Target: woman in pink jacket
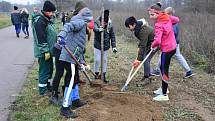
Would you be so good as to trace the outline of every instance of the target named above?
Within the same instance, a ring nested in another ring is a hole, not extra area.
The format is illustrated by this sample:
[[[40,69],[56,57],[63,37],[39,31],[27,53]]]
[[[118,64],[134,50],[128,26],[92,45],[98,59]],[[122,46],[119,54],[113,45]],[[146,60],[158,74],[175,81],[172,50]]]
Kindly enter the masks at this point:
[[[151,46],[151,47],[154,51],[159,46],[162,53],[161,58],[161,64],[160,68],[162,77],[162,88],[159,89],[155,91],[158,96],[154,97],[153,100],[158,101],[168,101],[169,99],[168,95],[167,94],[168,83],[170,79],[169,78],[169,67],[172,56],[175,54],[176,50],[176,42],[173,29],[173,25],[179,22],[179,18],[174,16],[170,16],[162,11],[160,7],[156,4],[155,4],[148,9],[150,15],[150,19],[151,19],[155,20],[154,33],[155,35],[154,40]]]

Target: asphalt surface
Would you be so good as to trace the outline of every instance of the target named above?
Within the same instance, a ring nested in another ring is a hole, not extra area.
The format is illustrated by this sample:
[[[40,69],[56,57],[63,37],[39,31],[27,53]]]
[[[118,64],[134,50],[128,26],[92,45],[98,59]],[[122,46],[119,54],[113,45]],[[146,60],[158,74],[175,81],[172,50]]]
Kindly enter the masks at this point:
[[[19,96],[19,92],[21,91],[22,87],[23,84],[26,79],[29,69],[31,68],[34,61],[33,50],[33,41],[32,39],[31,28],[29,28],[30,34],[30,38],[28,39],[24,39],[24,34],[22,33],[19,38],[16,37],[14,28],[13,26],[2,29],[0,29],[0,121],[6,121],[8,118],[9,110],[10,105],[14,102],[17,96]]]

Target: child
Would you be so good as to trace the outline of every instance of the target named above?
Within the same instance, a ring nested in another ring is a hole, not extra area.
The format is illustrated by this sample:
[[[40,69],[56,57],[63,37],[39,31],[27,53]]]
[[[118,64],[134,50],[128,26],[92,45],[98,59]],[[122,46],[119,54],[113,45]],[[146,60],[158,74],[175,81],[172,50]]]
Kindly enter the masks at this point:
[[[116,43],[115,34],[113,30],[113,25],[111,19],[109,17],[109,10],[105,10],[104,13],[104,22],[102,27],[101,24],[101,16],[100,16],[95,20],[94,25],[95,25],[94,30],[95,34],[94,43],[94,57],[95,73],[98,77],[99,73],[99,69],[101,61],[101,32],[104,32],[104,50],[103,71],[103,76],[104,78],[103,80],[106,84],[108,81],[107,82],[106,78],[108,55],[108,51],[110,48],[110,44],[111,42],[112,49],[115,54],[117,52]],[[95,78],[97,78],[96,76]]]
[[[177,45],[176,50],[176,51],[175,55],[176,59],[183,68],[184,69],[186,73],[184,77],[184,78],[188,78],[193,76],[194,74],[193,75],[192,71],[187,62],[183,56],[180,51],[180,47],[179,45],[180,41],[179,36],[179,24],[175,24],[173,27],[175,37]],[[160,68],[159,70],[160,62],[160,58],[158,64],[158,65],[156,69],[152,71],[151,75],[158,76],[160,76]],[[165,9],[165,12],[170,15],[172,15],[174,13],[174,9],[171,7],[169,7]]]
[[[148,11],[149,11],[150,19],[156,20],[155,21],[154,32],[155,34],[154,41],[151,46],[152,49],[154,49],[160,46],[160,49],[162,53],[161,56],[161,64],[160,68],[162,77],[162,93],[161,93],[157,96],[153,98],[153,100],[158,101],[168,101],[169,99],[168,94],[167,96],[167,91],[169,79],[169,67],[171,59],[171,57],[175,54],[176,50],[176,42],[173,29],[173,24],[175,24],[179,22],[179,18],[178,17],[170,16],[167,14],[161,11],[161,7],[156,4],[152,6],[151,6]]]
[[[138,48],[138,55],[137,59],[133,62],[133,65],[135,68],[138,67],[141,62],[147,55],[150,51],[151,43],[152,43],[154,39],[154,35],[153,28],[150,26],[148,24],[145,19],[136,20],[136,18],[132,16],[132,17],[127,18],[125,22],[125,26],[130,29],[128,30],[134,31],[135,36],[137,37],[139,41]],[[144,76],[142,80],[144,85],[151,83],[151,80],[149,79],[150,73],[150,62],[153,56],[156,52],[157,51],[153,51],[153,52],[149,57],[144,64]]]
[[[11,14],[11,21],[12,23],[15,27],[16,34],[19,39],[19,35],[21,30],[21,15],[19,11],[17,6],[14,6],[14,9]]]
[[[62,30],[59,34],[58,39],[59,44],[63,45],[67,45],[67,46],[74,55],[77,60],[81,63],[84,64],[84,50],[86,43],[86,31],[87,23],[91,21],[93,18],[92,13],[87,7],[83,7],[85,8],[80,9],[77,15],[73,16],[70,21],[70,22],[65,24]],[[79,94],[78,87],[77,83],[74,82],[74,80],[79,80],[78,77],[78,73],[77,66],[75,62],[70,56],[65,49],[62,49],[61,53],[60,58],[59,60],[67,62],[71,63],[70,64],[71,73],[71,78],[69,83],[66,83],[65,91],[64,96],[63,103],[62,105],[60,114],[68,118],[76,118],[77,116],[70,108],[71,103],[71,99],[75,99],[74,100],[79,98]],[[84,65],[80,68],[84,69]]]

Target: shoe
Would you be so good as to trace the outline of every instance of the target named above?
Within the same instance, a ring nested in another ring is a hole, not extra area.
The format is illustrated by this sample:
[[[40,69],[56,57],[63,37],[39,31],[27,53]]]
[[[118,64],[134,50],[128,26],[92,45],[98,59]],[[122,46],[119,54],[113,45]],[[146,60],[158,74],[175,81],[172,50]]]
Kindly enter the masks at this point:
[[[108,83],[110,81],[106,80],[106,72],[104,72],[103,75],[103,79],[104,83]]]
[[[27,35],[23,38],[28,39],[30,37]]]
[[[52,95],[49,99],[49,104],[56,105],[56,106],[61,105],[61,104],[58,99],[58,92],[54,91],[53,90]]]
[[[153,98],[153,100],[158,101],[169,101],[169,99],[168,95],[162,95],[164,94],[160,95],[159,95]]]
[[[17,38],[19,38],[19,34],[17,32],[16,36],[17,34]]]
[[[77,114],[75,112],[71,111],[70,107],[61,107],[60,111],[60,115],[65,117],[68,118],[76,118],[77,116]]]
[[[163,94],[162,89],[161,87],[159,88],[153,92],[155,93],[153,94],[162,95]],[[169,91],[167,88],[167,93],[168,95]]]
[[[96,74],[95,79],[102,79],[100,78],[99,77],[99,72],[95,72],[95,76]]]
[[[159,77],[160,75],[160,71],[158,70],[153,70],[150,74],[151,76],[155,76]]]
[[[72,107],[71,107],[73,110],[78,108],[82,107],[87,104],[85,101],[82,101],[79,99],[72,101]]]
[[[151,79],[148,77],[149,78],[143,77],[139,83],[135,85],[138,87],[142,87],[147,85],[151,83],[152,83]]]
[[[184,78],[187,79],[185,78],[189,78],[193,76],[194,74],[193,75],[192,71],[188,71],[185,76]]]

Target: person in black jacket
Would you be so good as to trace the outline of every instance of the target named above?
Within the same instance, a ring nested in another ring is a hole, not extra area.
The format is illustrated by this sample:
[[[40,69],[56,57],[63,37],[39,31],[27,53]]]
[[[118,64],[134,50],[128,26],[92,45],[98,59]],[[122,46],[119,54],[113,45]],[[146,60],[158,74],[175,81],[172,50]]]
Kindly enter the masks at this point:
[[[112,22],[110,18],[109,17],[109,10],[105,10],[104,13],[104,22],[105,23],[101,24],[101,16],[100,16],[95,20],[94,25],[95,38],[94,39],[94,57],[95,73],[98,77],[99,74],[99,70],[101,61],[101,32],[104,32],[104,51],[103,72],[104,78],[103,80],[104,82],[108,82],[105,77],[107,69],[108,53],[109,47],[110,49],[110,44],[111,44],[113,52],[115,53],[117,52],[116,43],[115,34],[114,34]]]
[[[21,12],[21,18],[22,26],[22,30],[25,35],[25,38],[28,39],[29,37],[29,33],[28,29],[29,25],[29,19],[28,21],[29,17],[29,14],[27,9],[25,8],[23,8]]]
[[[11,21],[12,23],[15,27],[17,37],[19,38],[19,36],[21,29],[21,15],[19,11],[18,12],[18,7],[16,6],[14,6],[14,9],[11,14]]]

